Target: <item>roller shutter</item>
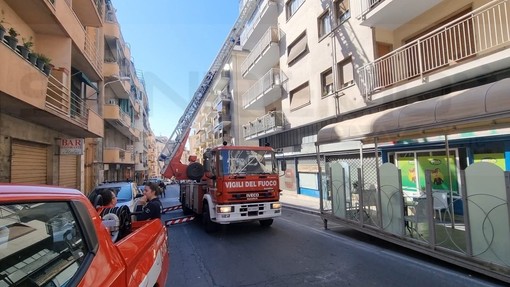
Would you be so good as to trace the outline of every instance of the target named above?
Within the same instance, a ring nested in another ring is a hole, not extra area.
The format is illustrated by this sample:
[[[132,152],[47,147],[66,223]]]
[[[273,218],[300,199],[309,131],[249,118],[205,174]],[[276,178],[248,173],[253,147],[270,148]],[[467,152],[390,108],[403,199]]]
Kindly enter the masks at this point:
[[[11,149],[12,160],[11,163],[11,182],[16,183],[45,184],[47,184],[47,159],[48,155],[47,150],[47,146],[35,143],[18,141],[13,141]]]
[[[59,186],[71,188],[77,188],[78,184],[77,172],[78,156],[74,155],[61,155],[59,165]]]

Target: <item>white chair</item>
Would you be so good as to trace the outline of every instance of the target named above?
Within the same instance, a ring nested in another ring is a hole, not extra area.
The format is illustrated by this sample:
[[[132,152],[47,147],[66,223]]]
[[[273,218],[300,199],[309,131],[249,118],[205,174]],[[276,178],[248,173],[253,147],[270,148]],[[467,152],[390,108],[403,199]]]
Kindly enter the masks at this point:
[[[437,211],[439,215],[439,221],[441,222],[443,221],[442,214],[442,210],[446,211],[448,209],[447,194],[443,192],[433,192],[433,207],[434,211]]]

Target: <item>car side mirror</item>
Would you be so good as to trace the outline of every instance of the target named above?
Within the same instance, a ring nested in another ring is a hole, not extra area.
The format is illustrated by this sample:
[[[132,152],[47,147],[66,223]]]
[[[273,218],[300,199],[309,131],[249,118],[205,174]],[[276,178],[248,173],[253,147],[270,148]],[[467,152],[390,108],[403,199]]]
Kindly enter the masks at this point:
[[[280,163],[280,170],[282,171],[286,171],[286,161],[284,160],[283,159]]]

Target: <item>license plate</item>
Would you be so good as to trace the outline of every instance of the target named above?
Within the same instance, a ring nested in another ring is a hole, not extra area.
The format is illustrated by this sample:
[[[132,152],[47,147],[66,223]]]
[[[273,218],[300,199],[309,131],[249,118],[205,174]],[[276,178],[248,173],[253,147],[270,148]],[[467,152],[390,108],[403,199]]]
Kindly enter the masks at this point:
[[[254,207],[248,207],[248,211],[257,211],[260,209],[256,206]]]

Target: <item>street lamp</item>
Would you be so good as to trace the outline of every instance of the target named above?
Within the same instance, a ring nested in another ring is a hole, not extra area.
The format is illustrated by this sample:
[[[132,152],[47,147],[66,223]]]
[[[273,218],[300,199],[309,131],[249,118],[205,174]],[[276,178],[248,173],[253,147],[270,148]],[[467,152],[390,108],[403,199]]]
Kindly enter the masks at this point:
[[[131,78],[126,76],[122,77],[116,77],[116,79],[111,81],[106,82],[103,86],[103,91],[105,87],[109,84],[122,81],[131,80]]]

